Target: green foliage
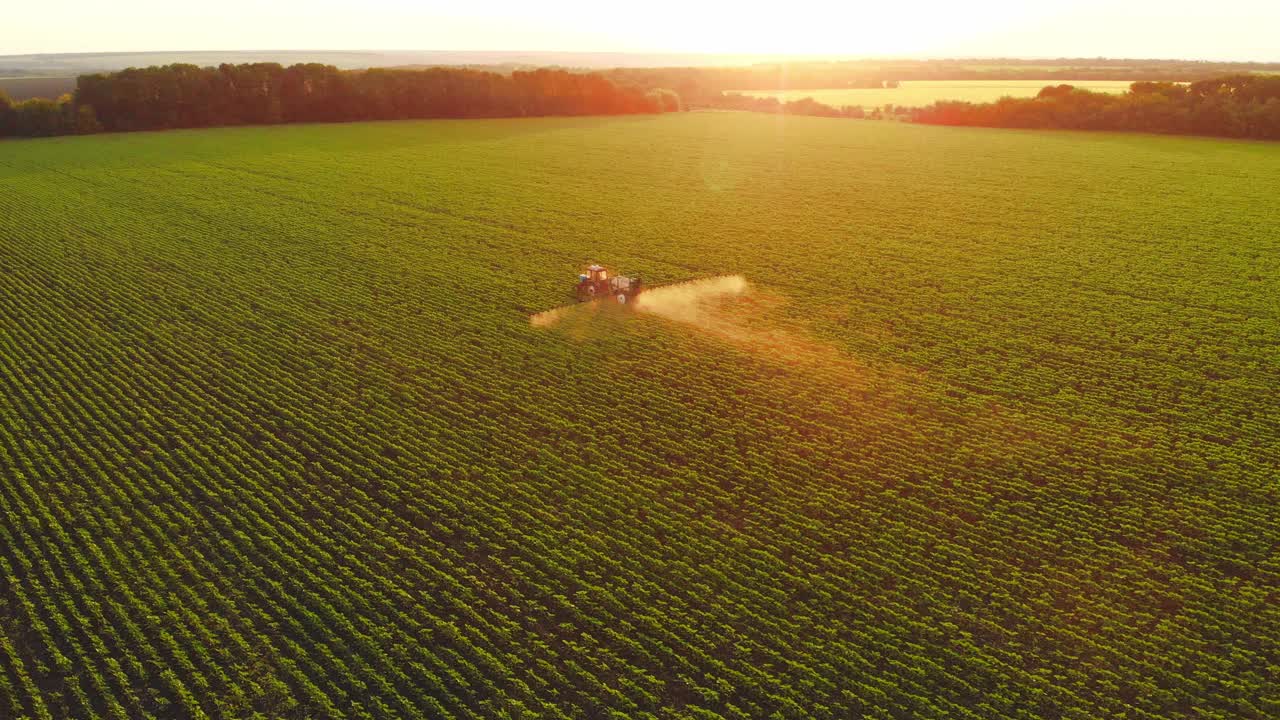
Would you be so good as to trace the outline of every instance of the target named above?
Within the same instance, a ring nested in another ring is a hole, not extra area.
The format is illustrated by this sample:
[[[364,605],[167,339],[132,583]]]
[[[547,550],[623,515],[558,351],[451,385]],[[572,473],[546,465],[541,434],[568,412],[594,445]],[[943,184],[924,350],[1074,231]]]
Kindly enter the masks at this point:
[[[79,76],[73,100],[69,94],[55,102],[35,98],[22,103],[6,134],[25,136],[205,127],[225,125],[451,117],[517,117],[558,115],[626,114],[660,112],[667,107],[679,109],[679,100],[660,93],[649,96],[633,88],[620,88],[599,74],[542,69],[505,74],[457,68],[343,71],[331,66],[312,64],[247,63],[203,68],[187,64],[128,69],[112,73]]]
[[[1192,134],[1275,140],[1280,140],[1280,77],[1257,75],[1237,75],[1198,81],[1187,86],[1157,82],[1134,82],[1128,93],[1117,95],[1094,93],[1065,84],[1043,88],[1035,98],[1005,97],[993,103],[941,102],[913,111],[912,116],[918,122],[948,125],[975,125],[1001,127],[1136,131],[1176,134]]]
[[[801,61],[778,63],[758,63],[743,67],[677,67],[615,68],[604,73],[617,83],[628,86],[673,88],[687,103],[712,104],[721,93],[733,91],[776,96],[781,102],[811,96],[818,101],[832,106],[853,105],[869,108],[891,103],[919,106],[942,100],[980,102],[993,101],[1005,94],[1018,95],[1023,88],[1033,88],[1028,96],[1046,84],[1070,83],[1104,90],[1136,81],[1191,82],[1229,75],[1280,72],[1280,63],[1245,63],[1091,58],[1087,59],[1033,60],[983,60],[977,59]],[[907,86],[897,90],[903,80]]]
[[[655,117],[450,121],[244,128],[3,143],[0,197],[0,717],[958,718],[1269,717],[1280,707],[1280,575],[1278,261],[1280,146],[1187,138],[1000,132],[738,113],[688,113]],[[592,259],[658,282],[742,272],[757,292],[729,306],[742,332],[705,331],[629,311],[588,315],[562,330],[530,328],[528,314],[566,302],[576,270]]]
[[[14,120],[11,99],[0,89],[0,137],[5,137],[13,133],[12,125]]]
[[[880,107],[888,103],[909,107],[921,107],[940,101],[991,102],[1005,96],[1032,97],[1047,84],[1046,80],[1008,80],[974,79],[970,80],[913,80],[882,88],[846,88],[834,87],[815,89],[797,89],[744,91],[743,94],[760,98],[775,97],[780,101],[794,100],[809,97],[818,102],[833,106],[858,106],[868,109]],[[1128,89],[1130,81],[1110,81],[1073,79],[1067,81],[1074,86],[1097,92],[1120,93]]]
[[[75,89],[75,77],[64,76],[60,77],[3,77],[3,70],[0,70],[0,92],[17,101],[26,100],[34,97],[55,98]]]
[[[101,132],[103,128],[96,115],[96,113],[92,105],[85,104],[76,107],[76,117],[75,130],[76,134],[90,134]]]
[[[74,126],[70,119],[71,106],[65,97],[55,100],[33,98],[12,105],[5,114],[9,117],[5,124],[9,133],[20,136],[37,137],[60,135],[71,131]]]
[[[812,97],[805,96],[795,100],[781,101],[777,97],[769,95],[755,96],[735,92],[722,95],[710,103],[714,108],[783,114],[828,117],[839,117],[860,119],[866,117],[866,113],[861,106],[855,105],[836,107],[815,101]]]

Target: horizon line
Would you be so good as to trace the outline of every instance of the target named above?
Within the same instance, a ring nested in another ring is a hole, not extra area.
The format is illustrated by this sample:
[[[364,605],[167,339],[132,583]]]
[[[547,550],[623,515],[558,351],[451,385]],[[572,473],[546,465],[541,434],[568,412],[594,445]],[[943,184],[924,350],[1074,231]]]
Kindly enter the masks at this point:
[[[90,56],[207,54],[228,53],[277,53],[286,54],[324,53],[361,55],[398,53],[449,54],[562,55],[579,56],[599,55],[612,56],[690,56],[710,58],[743,58],[861,60],[970,61],[983,60],[1034,61],[1141,61],[1234,64],[1280,65],[1280,58],[1272,60],[1170,57],[1133,57],[1098,55],[1089,56],[1057,55],[867,54],[831,52],[823,53],[725,52],[661,50],[646,51],[634,50],[544,50],[454,49],[363,48],[359,49],[308,48],[251,48],[244,49],[154,50],[106,50],[50,52],[16,52],[0,51],[0,58]]]

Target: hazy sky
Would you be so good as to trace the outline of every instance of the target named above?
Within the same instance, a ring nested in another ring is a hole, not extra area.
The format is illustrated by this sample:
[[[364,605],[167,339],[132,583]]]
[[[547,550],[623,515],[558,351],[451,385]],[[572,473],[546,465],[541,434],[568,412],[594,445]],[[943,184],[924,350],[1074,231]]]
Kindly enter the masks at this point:
[[[956,0],[858,1],[776,0],[772,2],[699,2],[695,0],[650,0],[618,3],[593,0],[467,0],[450,2],[397,0],[225,0],[197,3],[168,0],[45,0],[8,3],[0,36],[0,53],[176,50],[320,49],[653,51],[854,55],[1065,56],[1110,56],[1280,61],[1280,0]]]

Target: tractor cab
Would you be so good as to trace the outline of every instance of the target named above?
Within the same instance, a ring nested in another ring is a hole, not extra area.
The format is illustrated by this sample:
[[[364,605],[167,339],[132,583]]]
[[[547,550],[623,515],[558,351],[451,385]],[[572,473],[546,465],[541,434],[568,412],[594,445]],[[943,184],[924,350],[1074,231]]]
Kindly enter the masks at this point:
[[[639,278],[619,277],[611,277],[605,267],[597,264],[590,264],[584,273],[579,274],[576,289],[576,294],[579,302],[607,298],[615,300],[620,304],[624,304],[631,298],[638,294],[641,289],[641,282]]]

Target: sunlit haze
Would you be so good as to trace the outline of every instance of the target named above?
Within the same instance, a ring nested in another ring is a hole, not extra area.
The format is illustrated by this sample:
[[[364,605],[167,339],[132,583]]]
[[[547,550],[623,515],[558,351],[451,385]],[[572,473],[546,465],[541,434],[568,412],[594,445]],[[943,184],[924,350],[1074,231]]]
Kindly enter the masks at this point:
[[[547,2],[488,0],[464,3],[419,3],[402,0],[368,0],[358,3],[334,0],[228,0],[218,3],[191,4],[143,0],[110,3],[57,0],[39,3],[15,3],[6,10],[0,54],[169,50],[324,49],[611,51],[850,55],[1082,57],[1104,56],[1239,60],[1280,60],[1275,28],[1280,26],[1280,3],[1273,0],[1225,0],[1216,3],[1150,0],[1103,0],[1028,2],[1022,0],[924,1],[909,3],[792,1],[771,3],[653,1],[629,4],[558,0]]]

